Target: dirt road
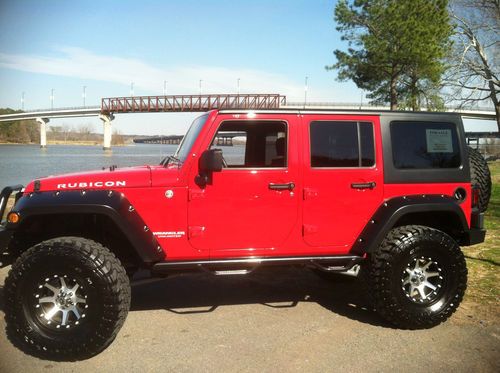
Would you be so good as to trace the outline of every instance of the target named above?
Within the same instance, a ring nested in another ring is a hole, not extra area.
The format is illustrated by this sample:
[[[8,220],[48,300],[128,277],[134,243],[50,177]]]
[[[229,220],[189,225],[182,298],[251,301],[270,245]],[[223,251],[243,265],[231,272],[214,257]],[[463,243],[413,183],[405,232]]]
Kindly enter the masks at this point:
[[[76,363],[64,363],[40,360],[29,356],[14,348],[6,338],[3,314],[3,283],[8,269],[2,269],[0,275],[0,372],[33,372],[37,371],[58,372],[78,371],[95,372],[232,372],[236,371],[273,372],[307,371],[312,372],[338,371],[361,372],[384,371],[413,371],[500,372],[500,325],[478,318],[465,305],[446,323],[430,330],[408,331],[394,329],[387,325],[372,311],[365,307],[366,302],[357,282],[333,283],[319,278],[311,272],[297,269],[273,269],[274,273],[261,272],[245,277],[217,277],[205,274],[179,276],[148,283],[138,283],[133,286],[132,308],[124,327],[109,348],[94,358]]]

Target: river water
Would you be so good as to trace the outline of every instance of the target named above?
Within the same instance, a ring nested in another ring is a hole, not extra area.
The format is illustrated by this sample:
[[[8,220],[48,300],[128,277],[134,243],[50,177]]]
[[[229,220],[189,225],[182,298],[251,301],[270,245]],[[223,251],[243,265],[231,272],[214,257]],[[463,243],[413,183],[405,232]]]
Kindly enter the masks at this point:
[[[166,156],[174,153],[177,145],[138,144],[129,146],[113,147],[111,151],[103,151],[101,146],[50,145],[43,150],[37,145],[0,145],[0,190],[7,185],[20,184],[26,185],[30,181],[40,177],[65,173],[92,170],[96,170],[113,165],[121,167],[150,164],[156,165]]]
[[[174,153],[178,145],[148,144],[138,144],[127,146],[113,147],[111,151],[105,151],[99,146],[50,145],[42,150],[38,145],[16,145],[0,144],[0,191],[4,186],[19,184],[25,185],[32,180],[45,176],[84,171],[97,170],[114,165],[121,167],[147,165],[158,165],[163,158]],[[245,145],[221,146],[226,160],[230,163],[243,163]]]

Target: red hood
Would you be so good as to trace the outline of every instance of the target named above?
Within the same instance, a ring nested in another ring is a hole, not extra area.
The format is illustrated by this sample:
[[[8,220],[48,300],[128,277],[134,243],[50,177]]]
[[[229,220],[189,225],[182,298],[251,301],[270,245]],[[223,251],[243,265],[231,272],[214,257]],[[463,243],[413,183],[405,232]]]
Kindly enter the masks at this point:
[[[134,188],[141,187],[147,187],[151,186],[151,168],[147,166],[136,167],[116,168],[112,172],[110,168],[106,168],[105,170],[66,174],[36,179],[40,182],[39,191],[51,191],[64,190],[117,189],[130,187]],[[33,181],[26,186],[25,192],[33,192],[35,182]]]

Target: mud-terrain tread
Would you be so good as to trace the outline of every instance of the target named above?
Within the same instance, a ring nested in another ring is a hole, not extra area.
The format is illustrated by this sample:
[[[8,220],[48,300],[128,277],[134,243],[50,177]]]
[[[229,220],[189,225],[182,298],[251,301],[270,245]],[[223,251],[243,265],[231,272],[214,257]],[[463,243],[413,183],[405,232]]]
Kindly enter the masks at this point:
[[[469,161],[470,165],[471,181],[471,185],[478,185],[480,190],[479,205],[480,212],[486,211],[490,200],[492,184],[490,171],[487,163],[479,151],[471,147],[468,147]]]
[[[91,357],[102,351],[113,341],[124,322],[130,308],[131,291],[128,277],[124,268],[112,252],[97,242],[79,237],[59,237],[42,242],[25,251],[15,262],[12,266],[5,281],[4,291],[5,297],[5,315],[7,335],[13,344],[22,350],[36,357],[61,361],[70,361],[79,360]],[[101,327],[93,334],[89,343],[79,345],[68,340],[65,346],[52,346],[48,343],[42,344],[22,329],[22,320],[19,316],[16,290],[20,280],[29,268],[36,263],[37,258],[48,256],[66,256],[73,259],[78,256],[79,260],[93,266],[105,280],[108,286],[103,298],[106,302],[103,316],[99,325]]]
[[[439,324],[446,320],[455,312],[463,298],[466,289],[467,279],[467,270],[464,256],[456,242],[445,233],[429,227],[416,225],[398,227],[390,231],[379,247],[370,257],[366,264],[364,275],[370,300],[375,309],[385,320],[402,329],[421,329],[430,328]],[[391,291],[391,280],[392,270],[399,254],[405,251],[403,246],[419,237],[439,240],[441,244],[449,254],[452,262],[456,264],[458,281],[455,298],[436,314],[427,309],[420,312],[411,312],[402,305]]]

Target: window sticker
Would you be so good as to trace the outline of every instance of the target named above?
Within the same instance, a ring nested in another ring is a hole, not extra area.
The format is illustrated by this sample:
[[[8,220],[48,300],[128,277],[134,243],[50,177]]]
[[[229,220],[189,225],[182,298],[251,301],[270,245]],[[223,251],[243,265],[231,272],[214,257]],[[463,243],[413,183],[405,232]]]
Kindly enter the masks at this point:
[[[452,135],[452,131],[448,129],[426,129],[426,133],[427,153],[453,153]]]

